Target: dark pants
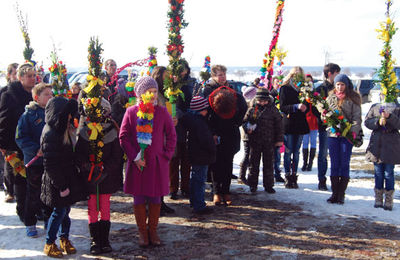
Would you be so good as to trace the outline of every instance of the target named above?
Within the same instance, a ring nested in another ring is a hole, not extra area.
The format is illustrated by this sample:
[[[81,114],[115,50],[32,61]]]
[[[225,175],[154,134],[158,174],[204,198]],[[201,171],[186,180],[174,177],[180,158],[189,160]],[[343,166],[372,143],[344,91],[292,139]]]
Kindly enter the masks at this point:
[[[274,173],[275,177],[280,177],[281,170],[280,169],[281,159],[281,155],[280,151],[281,147],[275,147],[274,152]]]
[[[329,137],[328,140],[329,152],[331,160],[331,176],[349,177],[350,169],[350,162],[352,151],[353,146],[346,138],[342,137],[337,138],[333,137]]]
[[[180,190],[189,193],[190,168],[190,165],[186,143],[177,143],[175,156],[171,160],[169,165],[170,167],[170,193],[174,193],[178,192],[179,186],[179,172],[181,177]]]
[[[210,166],[212,170],[213,188],[215,194],[222,195],[229,194],[230,192],[231,177],[233,169],[233,163],[234,153],[223,147],[220,144],[217,148],[217,155],[216,162]]]
[[[14,196],[14,187],[15,177],[13,169],[11,165],[7,162],[5,162],[4,165],[4,177],[5,193],[8,195]]]
[[[244,156],[240,164],[240,174],[239,178],[243,180],[246,179],[246,173],[249,166],[250,160],[249,161],[250,152],[250,148],[249,143],[247,140],[243,140]]]
[[[318,161],[318,177],[319,181],[325,181],[326,179],[326,175],[328,163],[327,164],[328,144],[328,140],[327,131],[325,130],[319,130],[318,132],[319,138],[319,142]]]
[[[205,183],[207,176],[208,165],[192,165],[191,177],[190,182],[190,202],[193,207],[194,211],[198,211],[203,209],[206,207],[205,198]]]
[[[293,174],[297,173],[299,160],[299,152],[302,142],[302,135],[289,134],[285,134],[284,137],[285,152],[284,155],[284,163],[285,173],[287,174],[291,172],[291,170]],[[293,154],[293,159],[292,157]]]
[[[4,156],[0,156],[0,190],[1,190],[5,189],[3,184],[4,182],[4,173],[5,161]]]
[[[24,221],[25,219],[25,226],[29,226],[36,225],[37,220],[35,215],[41,214],[43,206],[40,200],[41,186],[41,181],[44,170],[42,165],[37,166],[33,165],[27,168],[27,186],[26,195]]]
[[[59,236],[60,237],[67,238],[68,240],[71,222],[71,221],[69,217],[70,207],[55,207],[53,210],[48,222],[46,240],[46,244],[50,244],[54,243],[57,238],[57,232]]]
[[[255,146],[250,146],[250,171],[248,179],[248,183],[251,188],[256,188],[258,184],[258,180],[261,157],[263,162],[263,184],[264,188],[273,188],[274,184],[273,163],[274,149],[273,145],[264,145],[259,147]]]

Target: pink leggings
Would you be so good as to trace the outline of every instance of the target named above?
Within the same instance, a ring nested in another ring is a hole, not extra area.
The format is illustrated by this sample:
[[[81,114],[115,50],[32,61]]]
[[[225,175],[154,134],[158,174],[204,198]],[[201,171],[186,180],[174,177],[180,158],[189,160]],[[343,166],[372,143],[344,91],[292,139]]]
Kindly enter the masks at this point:
[[[148,203],[155,204],[159,204],[161,203],[161,199],[162,198],[158,197],[140,196],[142,195],[138,196],[133,196],[134,198],[134,205],[138,205]]]
[[[100,211],[101,215],[100,219],[105,221],[109,221],[110,219],[110,200],[111,194],[99,194],[99,200],[100,210],[97,209],[97,199],[95,194],[91,194],[89,199],[88,202],[88,218],[89,224],[98,222],[98,216]]]

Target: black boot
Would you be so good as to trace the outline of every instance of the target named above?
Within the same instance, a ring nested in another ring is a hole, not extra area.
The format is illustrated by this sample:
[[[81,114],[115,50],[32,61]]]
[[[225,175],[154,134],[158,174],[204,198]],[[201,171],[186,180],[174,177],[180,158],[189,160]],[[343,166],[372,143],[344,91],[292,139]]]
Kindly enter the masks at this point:
[[[307,170],[308,154],[308,148],[306,149],[301,150],[303,151],[303,165],[301,169],[302,171],[306,171]]]
[[[297,183],[298,175],[295,173],[293,173],[292,176],[292,185],[294,189],[298,189],[299,187]]]
[[[161,197],[161,207],[160,214],[161,216],[165,216],[165,214],[174,213],[175,211],[175,210],[166,205],[164,201],[163,197]]]
[[[332,194],[331,197],[327,199],[327,202],[332,203],[338,203],[338,197],[339,181],[339,177],[337,176],[332,176],[330,177],[331,183]]]
[[[289,188],[289,189],[293,188],[293,184],[292,177],[290,174],[291,173],[286,173],[285,176],[285,188]]]
[[[97,222],[89,224],[89,228],[91,240],[90,247],[90,252],[92,255],[96,255],[101,254],[100,236],[99,231],[100,233],[100,229],[99,222]]]
[[[108,221],[101,220],[99,223],[100,231],[100,238],[101,252],[103,253],[107,253],[112,252],[112,248],[109,242],[109,235],[111,223]]]
[[[323,191],[327,191],[328,190],[326,184],[326,179],[322,180],[320,180],[318,185],[318,189]]]
[[[338,193],[338,204],[344,204],[345,194],[345,192],[347,188],[349,180],[349,177],[340,177]]]
[[[313,162],[316,152],[316,148],[311,148],[310,151],[309,157],[309,161],[307,167],[307,171],[311,171],[312,169]]]

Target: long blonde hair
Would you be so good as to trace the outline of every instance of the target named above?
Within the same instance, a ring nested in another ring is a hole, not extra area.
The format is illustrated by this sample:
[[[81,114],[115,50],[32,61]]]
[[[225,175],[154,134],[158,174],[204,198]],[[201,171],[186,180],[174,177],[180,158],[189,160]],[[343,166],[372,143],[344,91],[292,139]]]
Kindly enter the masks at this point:
[[[289,73],[284,79],[282,85],[282,86],[290,84],[291,79],[293,79],[295,75],[302,74],[304,78],[304,71],[300,66],[296,66],[292,68]]]

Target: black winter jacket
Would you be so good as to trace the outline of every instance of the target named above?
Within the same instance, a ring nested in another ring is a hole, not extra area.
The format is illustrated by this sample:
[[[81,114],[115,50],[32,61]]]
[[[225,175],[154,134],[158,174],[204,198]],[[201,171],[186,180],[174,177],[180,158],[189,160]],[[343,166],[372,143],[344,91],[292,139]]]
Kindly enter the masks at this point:
[[[78,201],[86,199],[87,196],[84,178],[80,174],[76,165],[76,159],[74,151],[73,142],[75,142],[74,137],[69,136],[70,142],[64,144],[64,133],[69,126],[68,117],[69,114],[75,114],[77,109],[77,104],[75,100],[68,100],[61,97],[51,98],[47,105],[45,113],[46,119],[46,124],[43,130],[41,138],[41,148],[43,152],[43,156],[44,174],[42,178],[42,184],[40,197],[42,202],[49,207],[64,207],[69,206]],[[71,193],[65,197],[60,197],[60,191],[64,191],[68,187]]]
[[[177,114],[176,114],[178,121],[178,123],[175,128],[177,136],[177,142],[180,143],[186,142],[187,138],[187,132],[180,121],[181,117],[185,114],[190,107],[190,103],[192,98],[192,91],[193,87],[189,84],[185,84],[181,89],[184,94],[184,98],[183,100],[180,96],[178,99],[176,104],[176,108]]]
[[[18,151],[22,156],[22,153],[18,147],[15,141],[15,136],[17,124],[20,117],[25,111],[25,106],[29,104],[30,101],[32,101],[32,94],[24,90],[22,84],[18,81],[10,83],[10,84],[7,88],[1,95],[0,106],[0,148],[5,149],[9,151]]]
[[[281,87],[279,95],[280,97],[280,110],[284,113],[283,118],[283,122],[284,134],[304,135],[309,133],[309,129],[308,124],[306,120],[306,114],[298,109],[296,105],[300,104],[299,97],[299,91],[292,86],[288,84]]]
[[[189,160],[192,165],[208,165],[214,163],[216,159],[216,146],[213,137],[212,133],[208,125],[207,118],[193,111],[189,111],[182,117],[181,121],[183,126],[189,133],[188,138],[188,142]]]
[[[282,119],[281,115],[278,110],[274,105],[273,98],[270,98],[269,103],[264,106],[260,106],[255,103],[252,107],[249,108],[247,112],[243,121],[243,128],[249,137],[249,141],[250,147],[254,147],[261,148],[269,145],[272,149],[276,142],[283,142],[283,138]],[[249,124],[256,124],[256,127],[254,131],[250,133],[248,128]],[[254,112],[257,107],[257,111],[255,114]]]

